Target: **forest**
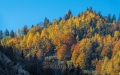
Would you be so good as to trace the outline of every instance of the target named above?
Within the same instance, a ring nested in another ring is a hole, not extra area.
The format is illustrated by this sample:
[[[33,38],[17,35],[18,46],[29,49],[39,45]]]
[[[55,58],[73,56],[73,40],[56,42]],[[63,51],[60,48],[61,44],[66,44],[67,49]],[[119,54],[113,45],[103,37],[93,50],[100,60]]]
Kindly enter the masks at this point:
[[[63,16],[65,17],[60,17],[58,20],[54,19],[51,23],[47,17],[44,20],[43,24],[32,25],[29,29],[26,24],[22,29],[19,29],[16,31],[11,30],[10,33],[7,29],[4,31],[0,30],[0,51],[2,52],[13,61],[15,62],[19,62],[25,70],[26,70],[32,75],[116,75],[120,74],[120,15],[117,20],[115,15],[108,14],[107,16],[102,16],[101,11],[97,12],[90,7],[83,12],[74,17],[70,9],[68,12]]]

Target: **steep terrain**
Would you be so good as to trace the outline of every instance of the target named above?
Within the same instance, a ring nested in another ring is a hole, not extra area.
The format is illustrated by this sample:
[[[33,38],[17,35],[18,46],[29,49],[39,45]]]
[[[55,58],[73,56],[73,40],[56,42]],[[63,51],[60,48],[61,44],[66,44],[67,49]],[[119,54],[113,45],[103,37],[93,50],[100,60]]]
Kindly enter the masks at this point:
[[[27,71],[23,70],[21,65],[18,64],[20,63],[15,63],[13,62],[1,52],[0,53],[0,75],[30,75]]]

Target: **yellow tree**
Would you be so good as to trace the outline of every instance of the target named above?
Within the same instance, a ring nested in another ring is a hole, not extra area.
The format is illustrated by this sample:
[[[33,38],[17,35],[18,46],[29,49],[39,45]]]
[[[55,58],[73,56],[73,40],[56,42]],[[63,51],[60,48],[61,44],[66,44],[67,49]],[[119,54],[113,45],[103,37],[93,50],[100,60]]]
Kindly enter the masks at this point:
[[[118,51],[115,56],[114,56],[112,60],[113,60],[113,64],[114,68],[113,71],[118,74],[119,71],[120,73],[120,51]],[[114,64],[115,64],[115,65],[114,66]]]
[[[85,69],[88,63],[87,61],[87,57],[85,53],[81,53],[78,57],[76,61],[76,65],[81,67],[81,69]]]
[[[1,41],[1,45],[4,47],[7,46],[7,41],[8,43],[10,39],[11,41],[11,37],[10,36],[6,36],[8,37],[4,37]]]
[[[90,58],[90,56],[92,52],[91,48],[92,50],[92,42],[91,44],[90,39],[83,39],[79,42],[78,42],[74,49],[72,54],[71,61],[77,65],[79,65],[81,64],[77,64],[81,58],[82,57],[86,56],[85,57],[85,63],[86,65],[86,60],[89,56]],[[86,66],[89,65],[88,63]],[[81,54],[82,54],[82,55],[81,56]],[[82,63],[83,63],[83,62],[82,61]],[[85,69],[85,66],[84,67]]]
[[[7,42],[7,45],[10,47],[15,48],[20,48],[20,44],[21,38],[19,37],[15,37],[13,38]],[[19,47],[18,46],[19,44]]]
[[[47,30],[44,28],[41,33],[41,38],[46,37],[47,37]]]
[[[120,51],[117,51],[119,52],[115,54],[111,59],[106,66],[107,75],[108,74],[113,75],[117,75],[120,71]]]
[[[106,68],[106,73],[109,74],[114,75],[113,72],[113,61],[111,60],[107,63]]]
[[[113,47],[112,52],[112,56],[114,56],[120,49],[120,40],[118,40]]]
[[[27,46],[26,41],[27,43],[27,36],[24,36],[22,40],[21,39],[20,44],[21,50],[25,50]]]
[[[55,18],[52,23],[52,25],[57,25],[57,20]]]
[[[120,32],[119,31],[115,31],[114,33],[114,37],[117,41],[118,40],[120,36]]]
[[[27,48],[30,48],[32,46],[33,42],[33,37],[34,37],[33,33],[31,33],[28,35],[27,44]]]
[[[102,74],[106,74],[107,72],[107,68],[106,67],[109,61],[108,57],[105,57],[103,62],[101,66],[101,72]]]
[[[36,34],[36,32],[41,32],[41,29],[39,25],[35,26],[33,28],[29,29],[29,30],[27,34],[28,36],[31,32],[31,34]]]

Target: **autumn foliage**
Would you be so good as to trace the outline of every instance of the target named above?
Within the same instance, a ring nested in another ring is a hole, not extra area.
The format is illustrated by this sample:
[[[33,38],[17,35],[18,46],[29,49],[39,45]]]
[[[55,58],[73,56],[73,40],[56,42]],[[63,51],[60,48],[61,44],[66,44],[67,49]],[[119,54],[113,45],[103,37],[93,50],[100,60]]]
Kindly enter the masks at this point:
[[[96,12],[89,8],[84,12],[75,17],[73,16],[71,11],[69,11],[65,14],[64,18],[60,18],[59,20],[55,19],[51,22],[46,17],[42,26],[38,24],[29,28],[25,25],[21,30],[19,29],[15,32],[11,31],[10,36],[8,30],[5,31],[4,36],[2,31],[0,31],[0,46],[4,48],[3,49],[2,51],[6,54],[10,55],[9,52],[11,51],[12,54],[11,57],[13,56],[18,57],[27,61],[31,58],[30,65],[36,62],[36,67],[34,68],[38,69],[37,64],[39,64],[40,63],[36,61],[39,60],[44,61],[48,58],[51,59],[50,63],[54,63],[54,59],[56,61],[68,61],[73,64],[73,65],[82,69],[83,70],[92,70],[96,71],[97,74],[106,74],[115,75],[119,73],[120,73],[120,20],[119,18],[116,22],[114,14],[111,18],[110,15],[106,16],[102,16],[100,12]],[[8,49],[10,48],[11,50]],[[57,57],[56,59],[54,58]]]

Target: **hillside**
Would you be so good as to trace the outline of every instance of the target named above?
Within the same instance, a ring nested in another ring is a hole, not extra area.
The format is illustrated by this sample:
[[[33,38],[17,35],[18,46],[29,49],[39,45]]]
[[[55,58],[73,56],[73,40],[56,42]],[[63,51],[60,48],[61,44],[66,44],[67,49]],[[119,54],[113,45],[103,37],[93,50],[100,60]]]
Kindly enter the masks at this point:
[[[1,51],[0,54],[0,74],[3,75],[30,75],[27,71],[23,70],[21,65],[19,65],[19,63],[12,62],[9,58],[7,58]]]
[[[88,9],[77,16],[73,16],[71,11],[70,10],[65,14],[64,18],[59,17],[59,20],[55,19],[51,22],[46,18],[45,17],[43,25],[41,28],[39,24],[38,24],[28,29],[26,25],[21,29],[23,30],[19,30],[15,32],[12,30],[9,34],[9,32],[6,28],[6,30],[3,37],[3,35],[2,29],[0,32],[0,51],[1,51],[12,60],[16,62],[19,62],[22,66],[23,64],[23,68],[31,73],[31,75],[48,75],[49,72],[51,75],[79,75],[86,74],[82,72],[93,70],[94,71],[96,72],[93,74],[97,74],[99,75],[104,74],[117,75],[120,71],[120,20],[120,16],[116,21],[116,16],[114,15],[111,17],[110,13],[106,16],[102,16],[101,12],[97,12],[93,11],[91,7],[90,8],[86,8]],[[66,66],[58,69],[49,67],[54,64],[61,65],[65,65]],[[69,67],[68,66],[69,64],[73,66]],[[56,74],[56,72],[59,72],[59,74]],[[92,74],[88,72],[87,72],[85,73]],[[44,65],[49,65],[47,66]]]

